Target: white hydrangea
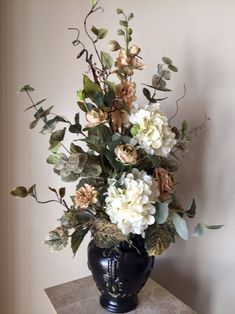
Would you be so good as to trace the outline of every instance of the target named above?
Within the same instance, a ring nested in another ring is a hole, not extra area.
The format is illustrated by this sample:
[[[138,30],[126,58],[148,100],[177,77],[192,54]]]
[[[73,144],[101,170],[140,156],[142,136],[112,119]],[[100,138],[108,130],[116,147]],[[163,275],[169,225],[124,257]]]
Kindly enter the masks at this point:
[[[156,201],[159,195],[159,190],[156,181],[144,171],[140,171],[135,168],[130,172],[132,173],[125,174],[119,182],[112,180],[110,181],[110,185],[108,189],[106,200],[106,212],[109,216],[112,223],[115,223],[125,236],[131,233],[138,234],[143,234],[145,229],[150,225],[154,223],[155,219],[153,215],[155,212],[155,206],[153,205]],[[118,182],[122,187],[116,187]]]
[[[130,144],[134,145],[139,144],[139,146],[145,150],[147,154],[153,155],[162,156],[166,157],[170,152],[175,144],[176,144],[175,135],[170,129],[167,117],[160,111],[160,107],[159,103],[142,106],[135,105],[131,112],[129,119],[134,126],[132,131],[133,137]]]

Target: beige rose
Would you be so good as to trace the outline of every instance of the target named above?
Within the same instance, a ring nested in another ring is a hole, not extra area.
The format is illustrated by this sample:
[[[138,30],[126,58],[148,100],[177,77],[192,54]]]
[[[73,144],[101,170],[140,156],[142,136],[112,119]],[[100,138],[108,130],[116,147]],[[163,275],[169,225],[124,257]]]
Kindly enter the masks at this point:
[[[137,152],[135,148],[132,145],[128,144],[120,144],[115,147],[115,153],[117,157],[119,160],[120,161],[125,164],[136,164],[137,160]]]
[[[86,113],[86,118],[88,122],[87,128],[88,127],[93,127],[97,126],[106,122],[108,118],[108,114],[105,112],[101,110],[97,109],[92,109]]]
[[[169,195],[170,194],[174,192],[174,182],[173,177],[166,169],[162,168],[155,168],[154,172],[154,176],[159,185],[160,195],[163,199],[166,199]]]
[[[136,84],[127,80],[123,80],[120,84],[116,85],[116,93],[117,95],[115,103],[114,109],[116,109],[112,114],[112,118],[113,126],[115,130],[119,130],[123,125],[127,126],[129,124],[128,113],[132,107],[133,103],[137,98],[136,97]]]
[[[94,187],[91,186],[87,184],[85,184],[85,185],[77,190],[75,196],[75,200],[76,206],[82,209],[86,209],[90,204],[94,204],[97,203],[97,192]]]

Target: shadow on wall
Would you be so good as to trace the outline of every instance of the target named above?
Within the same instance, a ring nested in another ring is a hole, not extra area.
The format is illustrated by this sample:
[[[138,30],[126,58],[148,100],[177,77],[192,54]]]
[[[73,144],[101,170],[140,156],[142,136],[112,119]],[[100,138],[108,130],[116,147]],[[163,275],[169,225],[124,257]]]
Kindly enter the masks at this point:
[[[188,244],[180,241],[176,242],[175,247],[172,248],[161,257],[156,259],[152,277],[159,283],[181,300],[199,313],[207,314],[211,313],[212,291],[210,281],[204,282],[200,281],[200,271],[197,266],[203,261],[200,251],[197,246],[192,249]],[[203,64],[199,59],[190,43],[185,43],[186,51],[184,60],[185,64],[185,70],[184,75],[188,88],[187,94],[180,106],[180,111],[182,117],[184,112],[188,115],[184,118],[188,121],[190,129],[203,123],[205,112],[209,115],[211,110],[210,96],[217,87],[211,81],[211,70],[218,66],[218,62],[212,58],[213,54],[207,59],[203,60]],[[190,227],[194,227],[197,222],[204,221],[204,217],[209,209],[208,204],[208,197],[205,180],[206,168],[208,164],[207,155],[208,143],[210,139],[210,121],[207,126],[200,131],[197,136],[193,138],[193,142],[189,149],[189,159],[183,160],[177,175],[177,182],[181,182],[177,188],[178,194],[182,196],[181,199],[186,208],[194,196],[196,199],[197,207],[204,210],[198,212],[197,219],[187,220]],[[193,71],[194,68],[202,70]],[[191,254],[189,258],[189,250]],[[172,256],[172,259],[168,256]]]

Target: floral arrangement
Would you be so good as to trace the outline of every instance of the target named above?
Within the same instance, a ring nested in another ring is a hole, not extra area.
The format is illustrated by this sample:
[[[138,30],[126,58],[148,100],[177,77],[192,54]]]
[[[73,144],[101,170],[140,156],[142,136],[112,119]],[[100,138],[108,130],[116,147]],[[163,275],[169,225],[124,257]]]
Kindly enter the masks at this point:
[[[126,15],[123,10],[117,8],[117,13],[121,18],[117,33],[124,41],[123,47],[118,40],[110,40],[109,49],[115,54],[115,62],[109,52],[98,50],[97,43],[106,37],[108,30],[94,26],[88,32],[87,21],[92,14],[101,9],[99,1],[93,0],[91,8],[84,21],[84,29],[94,48],[95,56],[89,52],[79,37],[80,33],[78,29],[73,29],[78,35],[72,44],[80,48],[77,58],[85,58],[89,68],[89,72],[83,75],[83,88],[77,92],[77,103],[87,120],[85,127],[80,124],[79,113],[76,113],[74,122],[69,121],[66,117],[53,114],[52,107],[45,109],[42,105],[45,99],[34,103],[31,93],[35,90],[27,84],[20,90],[28,95],[31,104],[26,110],[35,109],[34,119],[30,124],[30,129],[36,128],[40,121],[44,124],[40,133],[49,134],[50,154],[47,161],[64,182],[74,182],[74,193],[67,202],[65,186],[58,189],[48,187],[56,198],[48,201],[39,201],[35,184],[28,188],[20,186],[11,191],[12,195],[19,197],[31,196],[39,203],[57,202],[65,208],[59,220],[60,226],[50,232],[44,243],[52,250],[60,250],[67,246],[69,238],[74,255],[89,230],[97,246],[103,248],[111,248],[123,241],[127,241],[131,245],[133,235],[140,235],[144,238],[146,250],[150,256],[161,254],[179,236],[185,240],[189,239],[186,219],[195,217],[196,207],[194,198],[188,209],[184,209],[176,193],[174,174],[177,170],[179,158],[185,155],[193,133],[203,126],[189,131],[187,122],[183,121],[180,127],[173,126],[171,123],[174,116],[168,119],[161,109],[161,103],[167,98],[160,95],[171,91],[167,87],[167,83],[178,70],[169,57],[162,57],[163,63],[157,65],[157,72],[153,75],[151,83],[144,84],[143,93],[146,98],[145,103],[141,104],[136,99],[136,85],[133,80],[134,73],[144,69],[140,48],[132,42],[132,30],[130,24],[134,14]],[[195,227],[194,235],[202,235],[204,228],[213,229],[221,228],[221,225],[212,226],[200,223]],[[74,138],[69,148],[65,146],[64,141],[67,132],[74,133]],[[86,144],[87,149],[82,148],[78,143]],[[65,124],[64,128],[58,128],[59,124]]]

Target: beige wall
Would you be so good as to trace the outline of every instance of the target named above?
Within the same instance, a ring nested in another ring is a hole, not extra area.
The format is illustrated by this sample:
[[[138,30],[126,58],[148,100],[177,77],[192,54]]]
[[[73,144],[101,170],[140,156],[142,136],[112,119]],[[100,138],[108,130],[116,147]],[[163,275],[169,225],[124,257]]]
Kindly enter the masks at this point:
[[[174,100],[182,95],[184,82],[187,86],[187,95],[180,107],[180,112],[175,121],[176,123],[186,118],[192,127],[197,126],[202,121],[205,112],[212,118],[207,127],[195,140],[191,148],[191,157],[183,162],[178,178],[181,183],[178,188],[181,193],[184,204],[188,204],[193,196],[197,198],[198,208],[197,220],[209,223],[227,223],[223,230],[215,232],[208,232],[203,239],[190,238],[188,244],[180,240],[157,260],[153,277],[177,296],[202,314],[229,314],[235,306],[234,284],[235,272],[234,228],[235,184],[234,168],[235,146],[234,137],[235,93],[234,89],[235,73],[235,18],[235,2],[231,0],[200,0],[128,1],[120,0],[116,1],[104,0],[105,15],[99,13],[91,24],[108,27],[112,38],[118,26],[118,20],[114,11],[117,6],[134,12],[136,17],[134,24],[136,44],[141,46],[147,69],[136,76],[137,83],[149,81],[162,55],[171,56],[180,70],[171,84],[174,91],[166,103],[166,111],[171,115],[175,109]],[[73,259],[69,248],[61,252],[51,254],[41,243],[47,232],[56,226],[56,220],[62,210],[56,206],[41,207],[29,199],[19,201],[8,197],[11,187],[20,184],[30,185],[37,182],[39,192],[44,200],[49,196],[47,185],[58,187],[62,183],[53,175],[51,167],[44,162],[47,156],[47,138],[41,136],[35,131],[28,131],[28,124],[32,115],[23,112],[28,100],[16,91],[24,84],[29,83],[37,88],[35,95],[36,99],[47,97],[49,104],[55,105],[57,113],[65,113],[71,117],[76,111],[75,92],[81,85],[81,74],[86,69],[84,63],[76,61],[76,49],[70,45],[74,35],[66,29],[70,27],[82,27],[82,18],[88,9],[88,1],[76,0],[67,1],[63,0],[1,0],[0,14],[1,32],[1,116],[1,152],[0,156],[1,174],[1,211],[0,227],[1,259],[3,265],[2,269],[1,314],[48,314],[53,312],[43,292],[43,288],[85,276],[89,274],[86,264],[86,248],[89,238],[83,243],[78,255]],[[102,48],[106,48],[107,40],[104,40]],[[196,221],[190,221],[191,230]],[[139,86],[139,97],[143,100]]]

